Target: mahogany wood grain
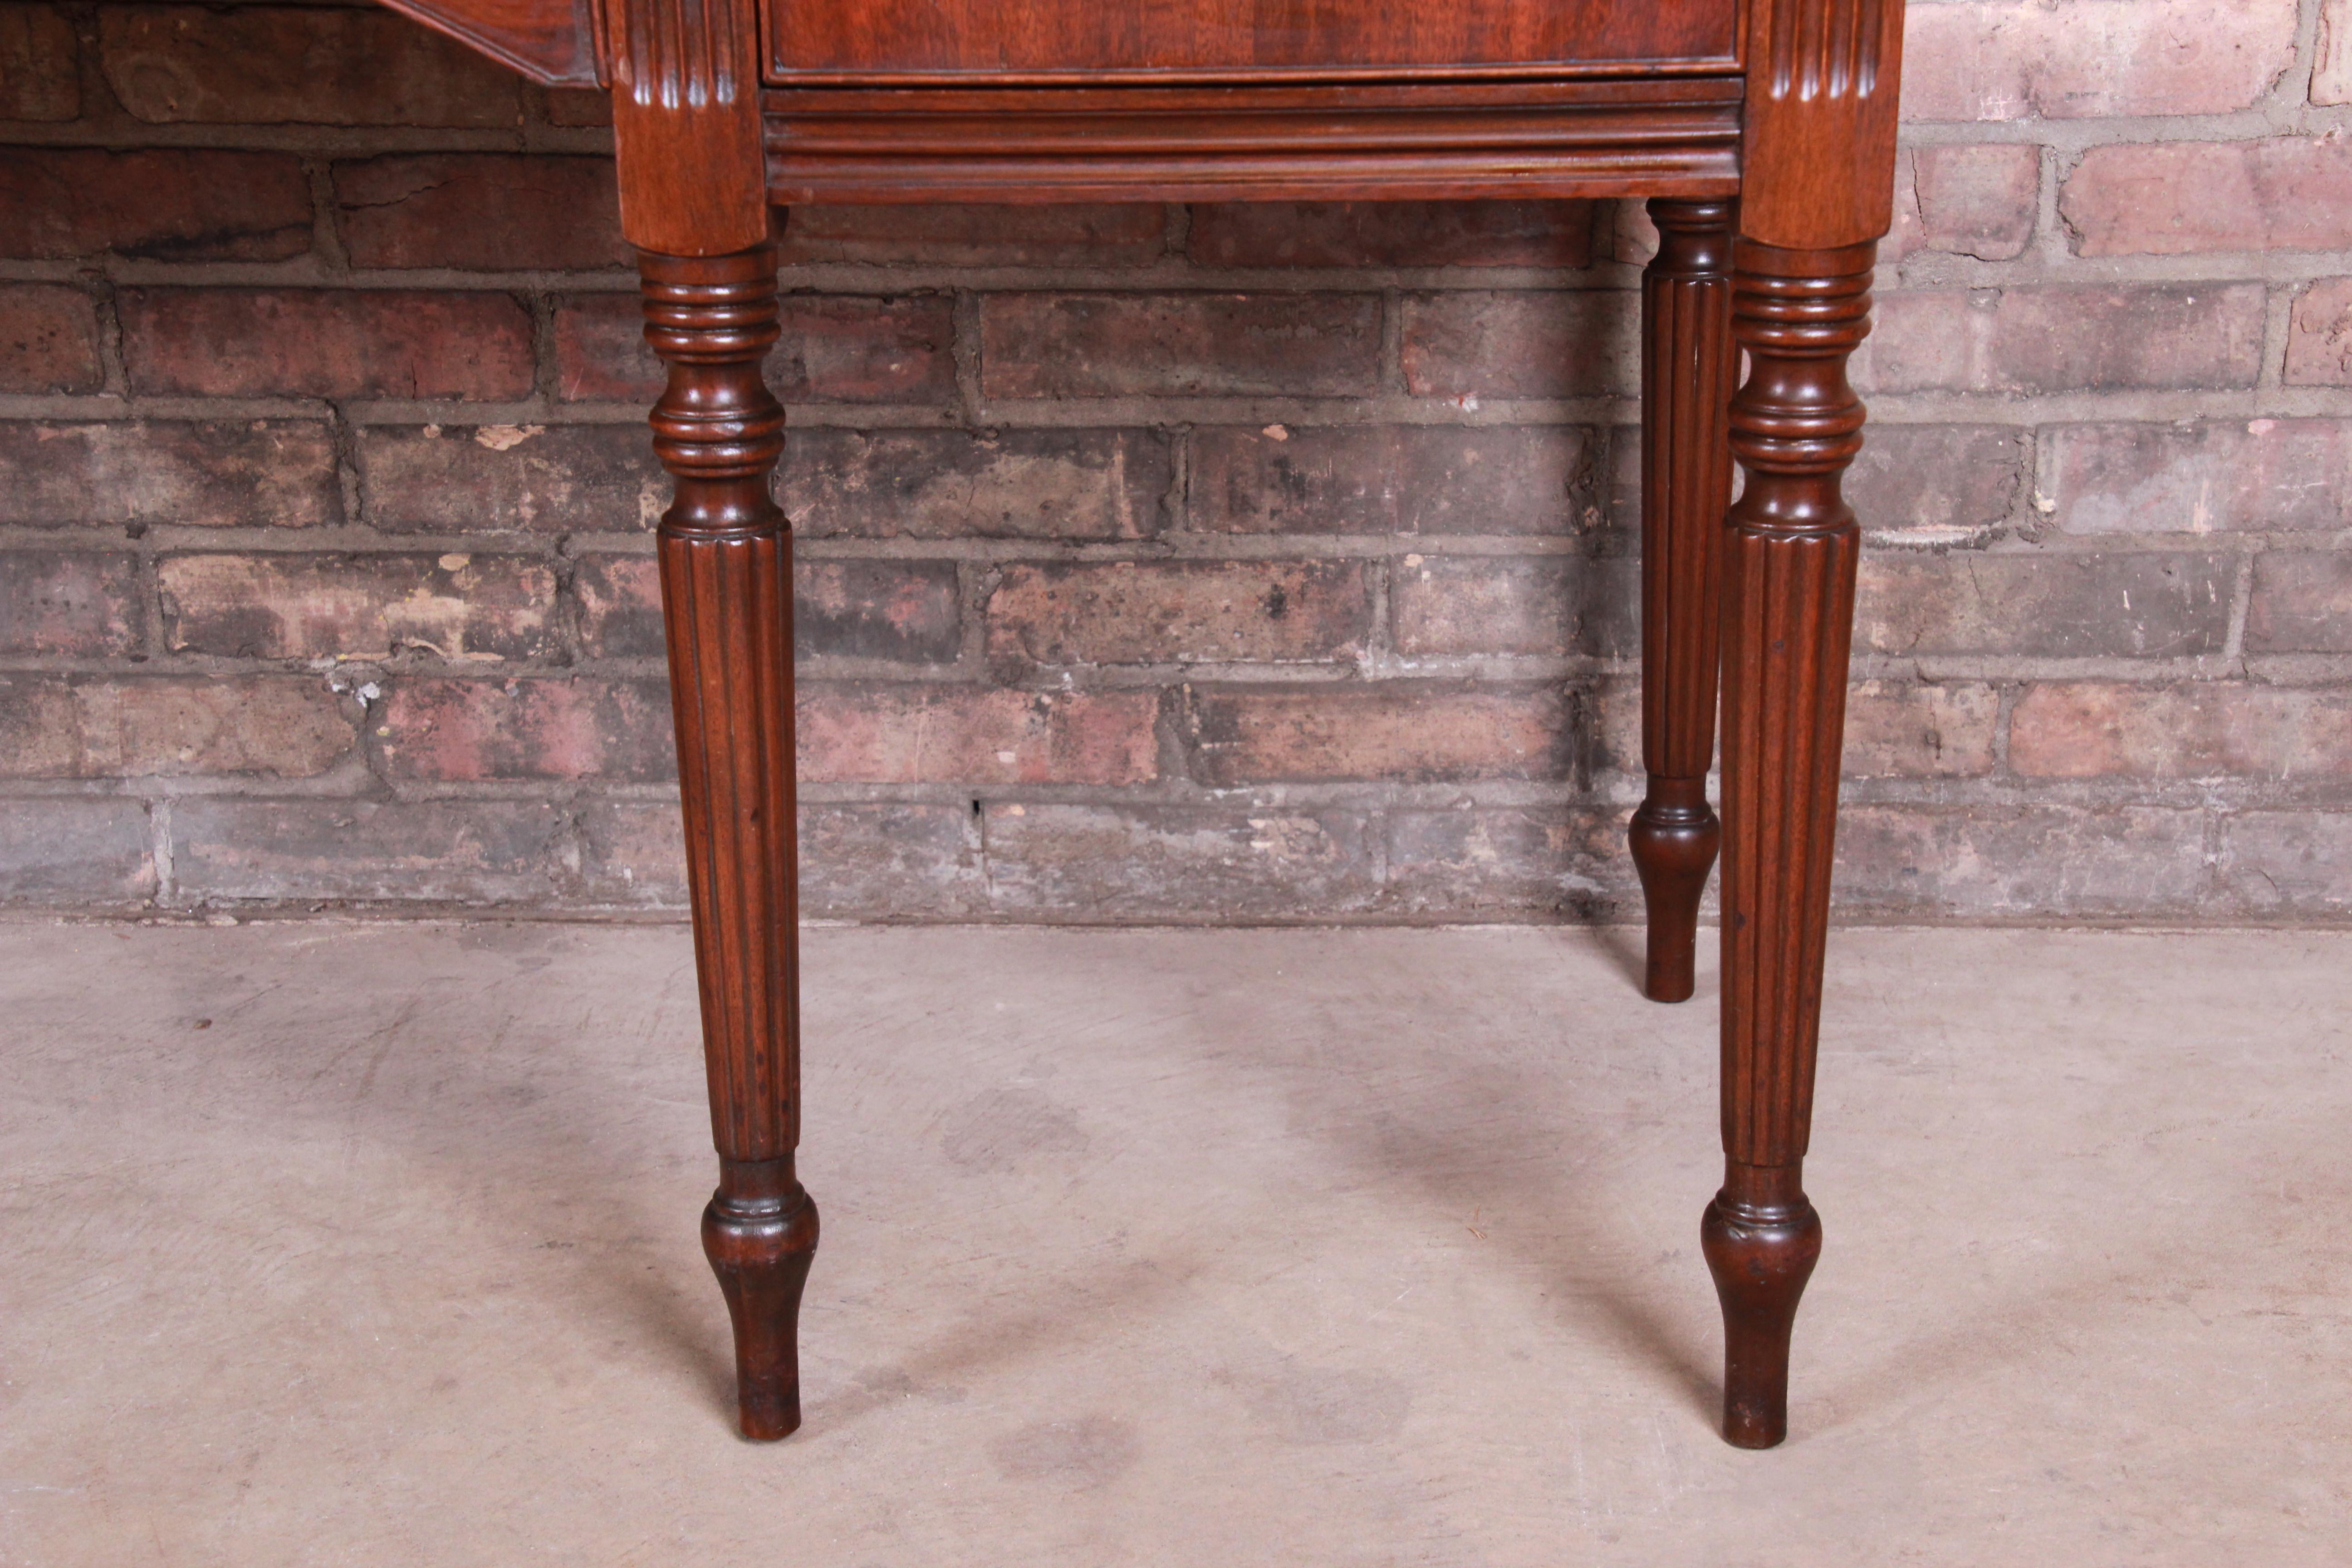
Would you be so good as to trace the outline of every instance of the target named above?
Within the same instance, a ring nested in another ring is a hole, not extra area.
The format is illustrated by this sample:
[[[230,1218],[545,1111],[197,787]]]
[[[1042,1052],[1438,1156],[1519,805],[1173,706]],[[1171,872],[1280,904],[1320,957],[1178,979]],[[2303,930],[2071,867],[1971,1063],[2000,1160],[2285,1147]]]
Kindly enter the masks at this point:
[[[625,237],[642,249],[679,256],[714,256],[742,252],[767,240],[772,225],[766,205],[766,170],[757,80],[757,17],[744,0],[601,0],[607,74],[611,81],[622,226]]]
[[[1737,353],[1729,327],[1734,204],[1654,199],[1648,205],[1661,244],[1644,276],[1642,481],[1643,746],[1648,788],[1629,826],[1629,846],[1643,889],[1647,924],[1644,993],[1653,1000],[1681,1003],[1694,994],[1696,926],[1701,897],[1717,853],[1721,829],[1705,795],[1714,752],[1719,647],[1721,532],[1731,491],[1731,458],[1726,437],[1727,407],[1736,376]]]
[[[780,335],[773,247],[764,245],[722,257],[686,258],[640,253],[646,339],[668,368],[667,384],[651,416],[656,453],[676,481],[676,499],[659,522],[658,545],[714,1142],[720,1158],[720,1184],[703,1218],[703,1242],[734,1320],[742,1432],[751,1438],[782,1438],[800,1424],[795,1321],[819,1231],[816,1209],[793,1175],[800,1118],[796,848],[790,536],[768,484],[783,447],[784,414],[761,379],[761,362]]]
[[[1890,228],[1905,0],[1752,0],[1743,163],[1742,236],[1769,244],[1799,248],[1875,241]]]

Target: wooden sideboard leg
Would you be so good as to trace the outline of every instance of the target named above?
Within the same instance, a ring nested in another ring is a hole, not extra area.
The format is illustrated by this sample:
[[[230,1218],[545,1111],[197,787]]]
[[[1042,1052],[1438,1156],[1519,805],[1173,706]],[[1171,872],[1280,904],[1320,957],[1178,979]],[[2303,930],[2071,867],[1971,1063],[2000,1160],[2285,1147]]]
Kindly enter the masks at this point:
[[[1702,1245],[1722,1304],[1727,1337],[1725,1436],[1736,1446],[1766,1448],[1785,1437],[1790,1331],[1800,1297],[1821,1250],[1821,1221],[1801,1189],[1801,1163],[1809,1138],[1859,534],[1841,479],[1860,447],[1864,408],[1846,379],[1847,358],[1867,333],[1874,242],[1822,250],[1788,249],[1740,240],[1736,253],[1734,329],[1750,361],[1748,378],[1730,403],[1730,447],[1747,475],[1745,490],[1729,510],[1723,592],[1724,804],[1722,1127],[1727,1173],[1702,1224]]]
[[[646,340],[669,367],[667,387],[651,416],[656,452],[676,480],[676,500],[660,521],[658,542],[710,1105],[721,1175],[702,1223],[703,1243],[733,1317],[742,1435],[752,1439],[781,1439],[800,1425],[795,1333],[800,1300],[818,1237],[817,1211],[793,1173],[800,1110],[794,758],[789,531],[768,485],[783,447],[784,414],[761,380],[761,360],[779,336],[774,248],[766,246],[708,258],[640,253]]]
[[[1717,853],[1720,827],[1705,795],[1714,751],[1720,612],[1720,535],[1732,486],[1725,421],[1738,359],[1729,326],[1733,203],[1659,198],[1648,203],[1661,245],[1643,279],[1643,746],[1648,789],[1629,826],[1630,847],[1644,894],[1648,931],[1644,994],[1656,1002],[1682,1002],[1693,995],[1697,908]]]

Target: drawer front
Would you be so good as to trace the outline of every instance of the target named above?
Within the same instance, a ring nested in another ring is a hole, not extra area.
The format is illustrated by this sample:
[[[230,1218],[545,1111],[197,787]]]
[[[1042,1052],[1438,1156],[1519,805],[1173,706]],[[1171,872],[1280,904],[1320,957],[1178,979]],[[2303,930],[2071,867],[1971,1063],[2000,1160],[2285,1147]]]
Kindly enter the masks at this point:
[[[769,81],[780,85],[989,83],[1004,85],[1134,79],[1156,82],[1325,80],[1370,76],[1397,79],[1599,75],[1661,70],[1721,72],[1736,68],[1743,0],[764,0]]]

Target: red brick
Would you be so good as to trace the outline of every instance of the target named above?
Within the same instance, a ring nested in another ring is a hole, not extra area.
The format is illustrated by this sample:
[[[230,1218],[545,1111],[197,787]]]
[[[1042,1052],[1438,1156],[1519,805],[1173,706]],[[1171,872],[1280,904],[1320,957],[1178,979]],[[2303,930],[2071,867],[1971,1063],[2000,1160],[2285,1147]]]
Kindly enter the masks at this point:
[[[944,266],[1131,266],[1159,260],[1165,248],[1166,210],[1159,204],[1001,205],[932,203],[909,205],[794,206],[790,211],[779,250],[784,263],[906,263]]]
[[[1612,291],[1531,292],[1463,292],[1408,297],[1404,303],[1402,364],[1409,391],[1419,396],[1536,398],[1633,395],[1639,389],[1638,298],[1629,293]]]
[[[989,888],[995,913],[1059,921],[1121,923],[1171,919],[1235,921],[1326,917],[1369,908],[1377,897],[1372,823],[1364,813],[1341,810],[1136,807],[1028,803],[991,803],[986,812]]]
[[[583,651],[591,657],[661,657],[666,649],[657,560],[650,555],[593,555],[581,557],[574,574],[573,590],[581,605],[579,631]]]
[[[1372,391],[1377,378],[1381,334],[1379,299],[1366,294],[1178,293],[993,294],[982,300],[982,386],[995,397],[1102,397],[1133,395],[1358,395]]]
[[[295,420],[205,421],[137,420],[101,423],[17,422],[0,424],[0,470],[9,477],[0,487],[0,523],[43,525],[123,525],[304,527],[333,524],[343,520],[331,431],[322,423]]]
[[[1404,655],[1638,655],[1638,566],[1633,561],[1600,561],[1567,556],[1520,557],[1406,555],[1391,568],[1391,601],[1395,647]]]
[[[2315,45],[2315,63],[2309,100],[2317,105],[2340,105],[2352,102],[2352,8],[2347,8],[2347,0],[2322,0]]]
[[[520,125],[519,78],[459,44],[388,12],[367,8],[247,5],[230,7],[108,5],[100,9],[100,45],[107,80],[132,117],[152,123],[284,123],[492,128]]]
[[[2034,685],[2021,698],[2011,720],[2011,768],[2023,776],[2078,779],[2118,775],[2145,778],[2239,777],[2284,781],[2340,779],[2352,769],[2352,697],[2341,691],[2316,691],[2234,683],[2193,683],[2160,687],[2088,681]]]
[[[2352,653],[2352,553],[2342,552],[2292,552],[2273,550],[2257,554],[2252,561],[2253,584],[2245,630],[2244,645],[2248,653]]]
[[[1158,696],[1150,691],[1042,692],[950,685],[842,684],[806,681],[800,687],[797,728],[800,776],[810,783],[947,784],[968,787],[1020,784],[1121,785],[1149,783],[1157,775],[1155,729]]]
[[[528,311],[504,293],[223,289],[126,289],[121,297],[126,364],[133,389],[151,394],[406,398],[509,399],[528,395],[532,386],[532,327]]]
[[[1992,773],[2000,695],[1993,686],[1971,682],[1929,685],[1868,679],[1854,684],[1848,692],[1843,772],[1848,778],[1922,778],[1984,776]]]
[[[869,537],[1132,540],[1160,532],[1161,503],[1172,487],[1173,457],[1165,435],[1145,430],[1054,429],[858,431],[805,426],[791,433],[782,468],[780,496],[797,532],[807,538]]]
[[[2203,811],[2129,806],[2102,809],[2045,805],[1859,805],[1843,809],[1838,825],[1834,900],[1840,911],[1972,918],[2131,915],[2151,910],[2190,911],[2199,910],[2207,882]]]
[[[1591,263],[1593,213],[1591,203],[1555,201],[1223,203],[1198,205],[1192,208],[1188,248],[1192,260],[1202,266],[1251,268],[1444,267],[1449,266],[1581,268]]]
[[[794,563],[794,650],[802,657],[834,657],[915,665],[954,663],[961,645],[961,592],[955,563],[883,560],[801,560]]]
[[[174,678],[126,679],[0,675],[0,776],[18,778],[103,779],[121,776],[248,774],[288,779],[318,775],[354,752],[354,729],[324,681],[315,677],[217,679]]]
[[[1896,657],[2181,658],[2219,653],[2226,638],[2235,574],[2234,556],[2183,552],[2004,553],[1954,552],[1941,554],[1866,553],[1861,568],[1855,637],[1857,648]]]
[[[1181,726],[1195,781],[1219,789],[1265,783],[1368,780],[1400,783],[1433,783],[1497,779],[1559,780],[1569,776],[1573,730],[1570,706],[1561,689],[1386,682],[1291,688],[1187,688]]]
[[[2284,362],[2284,381],[2291,385],[2352,385],[2352,279],[2325,279],[2310,284],[2294,301]]]
[[[1995,143],[1919,146],[1913,153],[1921,247],[1992,260],[2011,260],[2022,255],[2033,234],[2039,205],[2041,149],[2032,145]]]
[[[1897,291],[1879,297],[1877,329],[1855,359],[1854,380],[1864,390],[1888,393],[1930,391],[2036,393],[2095,390],[2243,387],[2252,385],[2259,370],[2267,299],[2259,284],[2168,284],[2093,287],[2028,286],[2004,289]]]
[[[1875,536],[1893,535],[1925,542],[1954,542],[1979,534],[2010,520],[2030,473],[2033,447],[2032,433],[2011,426],[1896,425],[1881,421],[1866,428],[1864,449],[1848,474],[1844,490],[1864,528]]]
[[[2083,0],[2053,7],[2027,0],[1962,0],[1958,3],[1914,5],[1906,12],[1902,107],[1906,118],[1916,121],[1997,121],[2226,113],[2255,105],[2294,63],[2296,0]]]
[[[1597,521],[1599,441],[1591,431],[1571,426],[1369,426],[1209,427],[1193,432],[1188,493],[1191,528],[1242,533],[1547,534],[1577,531]]]
[[[338,163],[332,172],[339,234],[352,265],[365,268],[445,268],[478,270],[610,268],[634,265],[634,253],[620,236],[616,179],[611,161],[604,158],[485,154],[432,154]]]
[[[2076,236],[2076,250],[2084,256],[2340,248],[2352,245],[2352,148],[2332,138],[2284,138],[2248,142],[2109,145],[2091,148],[2064,184],[2058,210]]]
[[[2352,423],[2324,419],[2259,419],[2178,425],[2123,423],[2059,426],[2043,434],[2053,476],[2053,521],[2069,531],[2083,533],[2154,533],[2339,529],[2352,502]]]
[[[377,658],[419,650],[452,659],[535,658],[550,649],[556,583],[553,570],[541,560],[509,556],[195,554],[164,558],[156,565],[163,596],[165,643],[173,651],[268,658]]]
[[[0,656],[102,657],[127,654],[137,646],[139,623],[134,558],[127,554],[38,550],[0,552]]]
[[[45,259],[75,259],[108,254],[163,260],[278,260],[303,254],[310,248],[313,219],[309,181],[297,157],[289,153],[159,149],[119,152],[87,149],[16,148],[0,163],[0,256]]]
[[[618,783],[665,783],[676,777],[668,692],[663,679],[400,679],[389,683],[377,727],[388,775],[402,782],[456,783],[528,779],[597,779]]]
[[[986,605],[991,658],[1010,664],[1086,665],[1209,661],[1321,662],[1353,658],[1370,634],[1373,603],[1361,562],[1249,562],[1007,565]]]
[[[649,435],[641,421],[624,426],[452,425],[364,427],[357,433],[357,454],[365,510],[376,527],[394,532],[525,531],[556,535],[592,531],[635,532],[651,530],[668,503],[672,486],[652,454]]]
[[[247,800],[215,796],[190,798],[174,804],[171,836],[175,879],[184,898],[205,901],[351,900],[372,903],[544,904],[564,889],[562,816],[543,801],[360,801],[314,798]]]
[[[66,286],[43,283],[0,284],[0,393],[85,393],[98,390],[103,384],[95,303],[89,296]]]
[[[59,7],[43,5],[14,4],[0,8],[0,121],[60,121],[76,119],[80,111],[77,40],[71,21]]]
[[[1382,909],[1428,921],[1524,921],[1531,914],[1580,919],[1638,909],[1638,897],[1620,812],[1588,807],[1460,808],[1386,813],[1386,876]]]
[[[53,907],[89,904],[121,908],[151,900],[158,889],[147,808],[141,800],[40,796],[0,800],[0,900]]]
[[[596,89],[550,89],[545,93],[546,112],[549,124],[563,127],[601,127],[612,124],[610,92]]]
[[[955,397],[950,300],[934,294],[891,298],[788,295],[783,301],[781,342],[766,361],[765,374],[777,397],[787,402],[943,403]],[[643,316],[636,294],[583,297],[560,305],[555,321],[559,395],[566,399],[646,402],[657,395],[665,380],[658,362],[643,341]]]

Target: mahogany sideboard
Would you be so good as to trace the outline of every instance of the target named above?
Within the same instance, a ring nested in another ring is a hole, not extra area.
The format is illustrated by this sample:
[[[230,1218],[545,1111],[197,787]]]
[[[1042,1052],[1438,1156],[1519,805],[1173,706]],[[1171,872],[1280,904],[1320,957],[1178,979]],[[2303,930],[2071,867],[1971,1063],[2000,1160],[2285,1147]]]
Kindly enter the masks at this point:
[[[770,493],[785,424],[760,367],[780,330],[772,215],[790,203],[1647,197],[1661,237],[1643,282],[1643,745],[1648,788],[1628,834],[1649,919],[1645,991],[1660,1002],[1690,997],[1699,895],[1721,850],[1721,1124],[1727,1174],[1701,1225],[1727,1333],[1724,1435],[1737,1446],[1767,1447],[1784,1437],[1791,1323],[1822,1237],[1800,1176],[1809,1130],[1859,531],[1840,483],[1861,445],[1864,412],[1844,367],[1867,331],[1876,241],[1889,229],[1903,0],[387,0],[541,82],[611,88],[624,233],[639,252],[646,337],[669,373],[650,423],[676,495],[657,531],[718,1178],[701,1233],[733,1320],[744,1436],[780,1438],[798,1426],[797,1313],[818,1237],[817,1210],[793,1173],[799,1130],[795,805],[789,528]],[[1720,821],[1706,798],[1719,697],[1723,734]]]

